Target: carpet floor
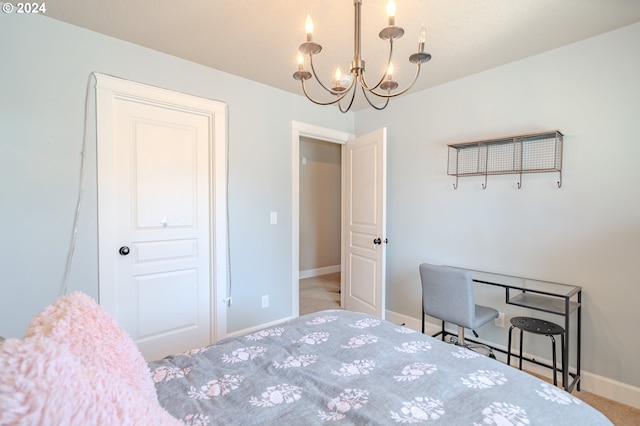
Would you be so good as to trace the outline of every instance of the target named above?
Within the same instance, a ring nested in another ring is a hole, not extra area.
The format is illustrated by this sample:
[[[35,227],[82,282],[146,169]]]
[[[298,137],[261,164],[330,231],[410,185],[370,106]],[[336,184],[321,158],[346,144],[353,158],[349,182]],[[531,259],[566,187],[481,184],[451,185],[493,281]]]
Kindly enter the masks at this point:
[[[299,280],[299,292],[300,296],[299,309],[299,314],[302,315],[328,309],[341,309],[340,302],[340,272],[328,274]]]

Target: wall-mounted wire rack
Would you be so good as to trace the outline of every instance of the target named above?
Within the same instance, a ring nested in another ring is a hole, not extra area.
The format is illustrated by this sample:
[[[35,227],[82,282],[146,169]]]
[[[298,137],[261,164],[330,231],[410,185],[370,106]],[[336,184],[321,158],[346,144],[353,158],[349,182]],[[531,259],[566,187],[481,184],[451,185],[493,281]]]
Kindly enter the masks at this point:
[[[559,172],[558,189],[562,184],[562,168],[563,134],[558,130],[520,135],[448,145],[448,175],[455,176],[454,190],[458,188],[458,177],[482,176],[486,178],[481,188],[487,189],[487,175],[520,174],[517,188],[522,188],[522,173],[538,173]]]

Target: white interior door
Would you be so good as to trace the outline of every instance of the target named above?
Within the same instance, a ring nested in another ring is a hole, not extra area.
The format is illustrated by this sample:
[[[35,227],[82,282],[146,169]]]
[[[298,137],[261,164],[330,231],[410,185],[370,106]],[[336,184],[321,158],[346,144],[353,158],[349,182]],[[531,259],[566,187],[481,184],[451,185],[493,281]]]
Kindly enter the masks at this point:
[[[145,86],[152,92],[159,90],[164,99],[153,98],[154,93],[144,99],[112,92],[102,93],[98,84],[98,127],[100,303],[111,312],[136,343],[144,356],[149,360],[207,345],[215,340],[212,317],[214,302],[213,284],[215,280],[214,244],[215,232],[212,192],[214,172],[213,157],[216,115],[184,104],[183,95]],[[166,96],[175,97],[167,102]]]
[[[343,250],[343,307],[348,310],[357,311],[384,318],[385,312],[386,202],[386,127],[349,141],[344,147],[343,161],[344,167],[345,203]]]

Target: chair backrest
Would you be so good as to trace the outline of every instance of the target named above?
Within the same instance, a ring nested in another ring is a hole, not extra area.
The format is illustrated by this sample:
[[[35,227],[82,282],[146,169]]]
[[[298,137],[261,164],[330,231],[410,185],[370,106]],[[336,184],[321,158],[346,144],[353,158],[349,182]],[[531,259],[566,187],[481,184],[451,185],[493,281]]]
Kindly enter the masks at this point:
[[[470,328],[475,320],[475,302],[472,277],[470,272],[444,266],[440,266],[424,263],[419,266],[423,292],[422,296],[424,313],[431,316],[459,326]]]

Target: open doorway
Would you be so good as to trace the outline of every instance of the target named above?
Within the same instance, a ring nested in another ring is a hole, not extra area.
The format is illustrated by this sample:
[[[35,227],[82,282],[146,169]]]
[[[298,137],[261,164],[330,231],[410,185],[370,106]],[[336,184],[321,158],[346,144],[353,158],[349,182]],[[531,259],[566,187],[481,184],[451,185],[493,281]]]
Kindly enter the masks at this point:
[[[386,158],[387,128],[381,128],[358,137],[347,133],[296,122],[292,122],[292,235],[292,316],[299,316],[299,230],[300,216],[299,205],[300,141],[303,137],[341,144],[342,165],[341,170],[342,187],[341,210],[341,264],[342,270],[340,283],[341,308],[366,313],[384,319],[386,286],[385,273],[386,245],[388,241],[386,234]]]
[[[300,233],[301,213],[300,205],[301,193],[300,187],[301,181],[300,175],[303,160],[301,153],[301,147],[308,142],[312,144],[310,148],[318,148],[317,143],[331,145],[340,150],[340,170],[339,175],[341,183],[343,170],[342,163],[342,147],[354,135],[344,132],[293,121],[291,146],[292,160],[291,166],[292,174],[292,273],[292,316],[300,316],[300,279],[307,279],[314,275],[318,276],[336,274],[333,278],[340,278],[340,293],[342,297],[342,280],[340,276],[340,271],[330,268],[341,267],[343,240],[342,218],[344,210],[340,198],[340,219],[339,224],[340,246],[336,249],[340,259],[336,265],[329,265],[328,269],[319,268],[301,267]],[[309,268],[310,271],[301,276],[302,268]],[[343,190],[339,187],[338,194]],[[310,160],[307,156],[307,165]],[[326,287],[326,282],[321,285]],[[303,254],[306,260],[307,254]],[[340,306],[344,305],[341,300]]]
[[[307,137],[300,137],[299,201],[299,313],[302,315],[327,309],[337,309],[341,308],[340,293],[341,256],[341,166],[342,162],[341,145]]]

